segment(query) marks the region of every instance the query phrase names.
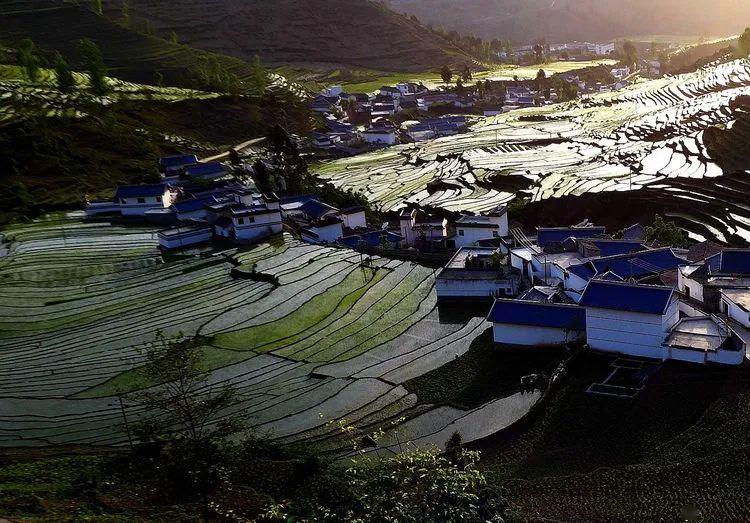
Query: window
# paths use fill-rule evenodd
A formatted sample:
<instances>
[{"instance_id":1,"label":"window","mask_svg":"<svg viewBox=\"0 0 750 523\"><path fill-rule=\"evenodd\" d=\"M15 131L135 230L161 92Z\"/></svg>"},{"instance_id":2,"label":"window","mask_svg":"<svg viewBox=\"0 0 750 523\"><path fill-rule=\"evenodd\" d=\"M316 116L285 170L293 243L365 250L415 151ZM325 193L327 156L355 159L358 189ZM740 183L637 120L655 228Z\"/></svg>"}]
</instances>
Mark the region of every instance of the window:
<instances>
[{"instance_id":1,"label":"window","mask_svg":"<svg viewBox=\"0 0 750 523\"><path fill-rule=\"evenodd\" d=\"M157 196L156 199L157 202L161 203L162 201L162 196Z\"/></svg>"},{"instance_id":2,"label":"window","mask_svg":"<svg viewBox=\"0 0 750 523\"><path fill-rule=\"evenodd\" d=\"M690 287L686 286L685 287L685 294L686 298L690 299L691 297L691 292Z\"/></svg>"},{"instance_id":3,"label":"window","mask_svg":"<svg viewBox=\"0 0 750 523\"><path fill-rule=\"evenodd\" d=\"M247 219L248 223L253 223L255 222L255 218L253 217L248 217Z\"/></svg>"},{"instance_id":4,"label":"window","mask_svg":"<svg viewBox=\"0 0 750 523\"><path fill-rule=\"evenodd\" d=\"M720 312L726 314L728 310L728 303L722 300L720 304Z\"/></svg>"},{"instance_id":5,"label":"window","mask_svg":"<svg viewBox=\"0 0 750 523\"><path fill-rule=\"evenodd\" d=\"M497 231L492 231L492 236L496 238L499 236Z\"/></svg>"},{"instance_id":6,"label":"window","mask_svg":"<svg viewBox=\"0 0 750 523\"><path fill-rule=\"evenodd\" d=\"M145 202L145 198L137 198L137 202L140 204L146 203Z\"/></svg>"},{"instance_id":7,"label":"window","mask_svg":"<svg viewBox=\"0 0 750 523\"><path fill-rule=\"evenodd\" d=\"M244 223L244 218L238 218L237 222L238 222L239 225L243 225Z\"/></svg>"},{"instance_id":8,"label":"window","mask_svg":"<svg viewBox=\"0 0 750 523\"><path fill-rule=\"evenodd\" d=\"M459 236L464 236L464 230L459 229L458 232Z\"/></svg>"}]
</instances>

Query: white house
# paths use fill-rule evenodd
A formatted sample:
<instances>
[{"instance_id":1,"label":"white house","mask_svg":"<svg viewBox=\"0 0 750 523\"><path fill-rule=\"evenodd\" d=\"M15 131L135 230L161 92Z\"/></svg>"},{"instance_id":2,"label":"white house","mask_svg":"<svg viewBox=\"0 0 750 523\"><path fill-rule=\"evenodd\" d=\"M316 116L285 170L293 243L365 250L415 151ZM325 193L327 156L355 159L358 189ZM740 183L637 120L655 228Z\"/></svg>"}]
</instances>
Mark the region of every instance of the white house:
<instances>
[{"instance_id":1,"label":"white house","mask_svg":"<svg viewBox=\"0 0 750 523\"><path fill-rule=\"evenodd\" d=\"M436 290L439 301L464 299L479 300L489 300L499 297L512 297L518 294L521 280L519 272L508 265L506 257L502 255L498 249L490 248L460 248L446 265L436 274Z\"/></svg>"},{"instance_id":2,"label":"white house","mask_svg":"<svg viewBox=\"0 0 750 523\"><path fill-rule=\"evenodd\" d=\"M748 331L730 324L712 315L703 315L682 318L674 327L664 343L664 354L663 359L670 359L698 363L716 363L730 365L739 365L745 360L747 349Z\"/></svg>"},{"instance_id":3,"label":"white house","mask_svg":"<svg viewBox=\"0 0 750 523\"><path fill-rule=\"evenodd\" d=\"M722 289L720 292L720 312L739 323L744 327L750 329L750 289Z\"/></svg>"},{"instance_id":4,"label":"white house","mask_svg":"<svg viewBox=\"0 0 750 523\"><path fill-rule=\"evenodd\" d=\"M159 245L161 249L168 250L179 249L211 241L212 237L212 227L207 226L196 226L176 227L158 232Z\"/></svg>"},{"instance_id":5,"label":"white house","mask_svg":"<svg viewBox=\"0 0 750 523\"><path fill-rule=\"evenodd\" d=\"M399 220L401 235L409 246L414 246L421 242L436 243L444 242L448 236L448 223L447 219L429 215L423 212L412 209L404 209L401 213Z\"/></svg>"},{"instance_id":6,"label":"white house","mask_svg":"<svg viewBox=\"0 0 750 523\"><path fill-rule=\"evenodd\" d=\"M585 309L576 305L543 303L532 301L497 299L490 311L488 318L493 324L493 337L495 342L504 344L530 346L548 346L561 345L583 340L585 336L587 319Z\"/></svg>"},{"instance_id":7,"label":"white house","mask_svg":"<svg viewBox=\"0 0 750 523\"><path fill-rule=\"evenodd\" d=\"M398 144L398 137L395 129L379 128L366 128L361 134L362 139L366 142L371 144L390 145Z\"/></svg>"},{"instance_id":8,"label":"white house","mask_svg":"<svg viewBox=\"0 0 750 523\"><path fill-rule=\"evenodd\" d=\"M750 249L725 249L709 257L701 264L686 264L678 271L678 289L688 298L702 303L705 309L711 312L726 312L726 307L722 308L721 297L721 291L731 289L750 289Z\"/></svg>"},{"instance_id":9,"label":"white house","mask_svg":"<svg viewBox=\"0 0 750 523\"><path fill-rule=\"evenodd\" d=\"M457 247L464 247L476 244L478 241L495 238L507 237L509 233L507 210L507 206L501 205L492 211L484 215L478 216L473 216L465 215L458 219L455 224L456 232L455 241Z\"/></svg>"},{"instance_id":10,"label":"white house","mask_svg":"<svg viewBox=\"0 0 750 523\"><path fill-rule=\"evenodd\" d=\"M351 229L366 228L367 224L365 208L361 206L357 206L349 208L340 211L340 218L342 219L344 227Z\"/></svg>"},{"instance_id":11,"label":"white house","mask_svg":"<svg viewBox=\"0 0 750 523\"><path fill-rule=\"evenodd\" d=\"M160 184L152 184L121 186L118 187L115 194L115 202L119 205L122 216L144 216L148 210L155 209L164 209L170 207L176 198L176 192L172 190L170 186L162 183Z\"/></svg>"},{"instance_id":12,"label":"white house","mask_svg":"<svg viewBox=\"0 0 750 523\"><path fill-rule=\"evenodd\" d=\"M334 216L330 216L314 222L311 226L301 230L301 236L303 240L309 243L322 244L334 243L343 237L343 226L344 222L341 218Z\"/></svg>"},{"instance_id":13,"label":"white house","mask_svg":"<svg viewBox=\"0 0 750 523\"><path fill-rule=\"evenodd\" d=\"M679 319L679 311L677 295L673 289L669 287L634 284L601 280L592 280L584 292L579 305L586 307L587 344L595 350L656 359L665 359L663 343Z\"/></svg>"}]
</instances>

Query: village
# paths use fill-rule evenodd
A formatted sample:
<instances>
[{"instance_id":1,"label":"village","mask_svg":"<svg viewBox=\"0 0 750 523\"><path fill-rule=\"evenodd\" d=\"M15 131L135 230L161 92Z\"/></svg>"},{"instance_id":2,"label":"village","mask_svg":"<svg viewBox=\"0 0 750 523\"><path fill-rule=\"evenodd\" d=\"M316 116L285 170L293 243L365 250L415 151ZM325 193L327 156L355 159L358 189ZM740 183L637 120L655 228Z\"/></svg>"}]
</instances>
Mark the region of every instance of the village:
<instances>
[{"instance_id":1,"label":"village","mask_svg":"<svg viewBox=\"0 0 750 523\"><path fill-rule=\"evenodd\" d=\"M348 93L341 85L327 87L315 96L309 104L310 109L318 115L320 124L309 139L312 151L324 157L352 156L375 149L403 143L412 143L459 134L469 131L473 116L494 116L520 109L543 106L573 100L580 96L623 89L637 77L656 78L661 76L661 63L657 60L640 59L629 65L620 64L614 67L594 67L586 76L579 72L561 73L548 77L542 63L535 79L521 79L516 76L502 80L478 80L473 84L472 70L467 66L455 72L446 66L441 73L444 85L430 89L422 83L408 82L382 86L374 93ZM559 53L574 53L592 49L593 56L606 56L614 50L614 44L575 44L548 46L546 56L559 57ZM525 63L523 58L515 58L520 63ZM572 54L587 57L591 55Z\"/></svg>"},{"instance_id":2,"label":"village","mask_svg":"<svg viewBox=\"0 0 750 523\"><path fill-rule=\"evenodd\" d=\"M194 154L160 158L161 183L117 187L113 199L88 202L86 213L89 219L117 219L162 225L157 239L163 252L217 244L252 245L286 231L311 244L353 249L370 254L398 257L419 255L428 260L448 259L435 275L438 304L464 304L484 311L493 326L493 338L497 344L528 347L585 346L595 351L638 358L732 365L743 364L750 339L750 250L725 248L708 240L684 249L647 239L647 227L639 224L612 233L587 221L573 226L538 227L534 234L525 234L518 223L510 224L507 204L476 216L465 212L454 219L405 206L395 218L378 225L369 224L364 206L339 209L312 195L279 196L260 193L250 177L239 183L229 167L219 162L200 162ZM618 389L605 389L604 394L617 394Z\"/></svg>"}]
</instances>

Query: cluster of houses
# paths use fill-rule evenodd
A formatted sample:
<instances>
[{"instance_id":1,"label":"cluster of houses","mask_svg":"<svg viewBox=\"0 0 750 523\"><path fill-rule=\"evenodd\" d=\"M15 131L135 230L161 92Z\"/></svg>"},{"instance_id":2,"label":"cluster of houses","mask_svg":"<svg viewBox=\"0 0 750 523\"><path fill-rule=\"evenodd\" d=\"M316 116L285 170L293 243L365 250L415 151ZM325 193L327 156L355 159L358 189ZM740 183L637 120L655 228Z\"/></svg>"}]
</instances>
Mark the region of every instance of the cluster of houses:
<instances>
[{"instance_id":1,"label":"cluster of houses","mask_svg":"<svg viewBox=\"0 0 750 523\"><path fill-rule=\"evenodd\" d=\"M370 147L385 146L466 132L468 128L466 118L462 116L434 117L410 120L403 125L392 123L393 116L408 110L425 112L439 103L448 108L464 110L475 105L473 96L463 96L447 91L428 90L424 85L405 81L394 86L383 86L375 94L347 93L339 86L330 87L314 98L310 105L312 110L325 116L322 126L313 133L312 144L317 149L350 153L356 152L358 146Z\"/></svg>"},{"instance_id":2,"label":"cluster of houses","mask_svg":"<svg viewBox=\"0 0 750 523\"><path fill-rule=\"evenodd\" d=\"M320 244L336 244L351 247L364 245L386 247L401 246L402 238L397 234L387 230L368 226L364 207L337 209L309 195L280 198L273 194L262 194L251 184L235 183L225 165L214 162L202 163L193 155L163 157L159 162L162 179L159 183L119 186L111 199L88 202L86 210L87 217L122 217L166 226L158 235L160 247L165 250L181 249L220 240L241 244L250 244L282 232L285 227L298 233L307 242Z\"/></svg>"},{"instance_id":3,"label":"cluster of houses","mask_svg":"<svg viewBox=\"0 0 750 523\"><path fill-rule=\"evenodd\" d=\"M531 346L565 345L576 342L585 343L593 350L629 356L666 360L737 365L744 361L750 337L750 249L725 249L714 244L706 252L704 244L685 250L649 245L644 240L644 227L636 226L621 232L615 240L604 229L586 222L572 227L539 228L535 237L528 237L516 230L507 230L507 219L499 222L497 231L483 229L481 217L470 217L463 225L465 242L437 276L436 287L439 301L488 301L493 304L488 316L496 343Z\"/></svg>"}]
</instances>

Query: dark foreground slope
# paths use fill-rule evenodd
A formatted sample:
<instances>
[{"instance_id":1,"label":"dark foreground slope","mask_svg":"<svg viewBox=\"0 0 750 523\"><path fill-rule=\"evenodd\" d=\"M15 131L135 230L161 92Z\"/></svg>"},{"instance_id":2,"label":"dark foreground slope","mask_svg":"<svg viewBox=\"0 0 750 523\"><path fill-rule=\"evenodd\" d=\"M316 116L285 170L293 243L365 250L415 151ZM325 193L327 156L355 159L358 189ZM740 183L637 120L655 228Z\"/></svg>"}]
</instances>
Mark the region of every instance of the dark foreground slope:
<instances>
[{"instance_id":1,"label":"dark foreground slope","mask_svg":"<svg viewBox=\"0 0 750 523\"><path fill-rule=\"evenodd\" d=\"M0 0L0 43L14 48L22 38L32 38L39 48L47 52L60 51L75 68L80 65L76 44L81 38L88 38L96 42L101 49L110 75L138 83L155 84L158 78L168 85L202 88L197 67L203 62L210 59L219 61L226 70L231 71L241 78L246 78L252 75L251 67L240 59L216 55L171 42L161 38L140 33L108 18L98 15L86 7L56 0Z\"/></svg>"},{"instance_id":2,"label":"dark foreground slope","mask_svg":"<svg viewBox=\"0 0 750 523\"><path fill-rule=\"evenodd\" d=\"M530 42L538 38L546 38L549 42L576 40L593 40L640 35L721 35L740 31L747 24L750 13L746 0L487 0L390 0L390 5L398 11L414 14L426 23L488 38L510 39L516 42Z\"/></svg>"},{"instance_id":3,"label":"dark foreground slope","mask_svg":"<svg viewBox=\"0 0 750 523\"><path fill-rule=\"evenodd\" d=\"M444 39L412 20L368 0L223 0L218 2L209 0L176 0L168 2L156 2L149 0L130 0L131 16L137 19L148 19L159 35L176 34L180 41L192 46L248 60L258 54L264 62L275 64L297 64L322 63L401 71L425 70L468 58ZM120 0L104 0L108 16L119 17L121 4Z\"/></svg>"}]
</instances>

